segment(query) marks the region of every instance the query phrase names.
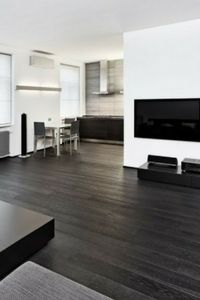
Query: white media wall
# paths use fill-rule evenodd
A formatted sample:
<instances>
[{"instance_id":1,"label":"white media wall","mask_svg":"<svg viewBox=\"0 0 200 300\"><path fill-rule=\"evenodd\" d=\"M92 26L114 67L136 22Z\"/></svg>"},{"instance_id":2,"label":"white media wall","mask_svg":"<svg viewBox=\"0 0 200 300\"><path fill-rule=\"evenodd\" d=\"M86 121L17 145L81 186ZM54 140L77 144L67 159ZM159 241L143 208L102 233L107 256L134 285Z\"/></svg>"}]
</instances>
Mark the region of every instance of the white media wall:
<instances>
[{"instance_id":1,"label":"white media wall","mask_svg":"<svg viewBox=\"0 0 200 300\"><path fill-rule=\"evenodd\" d=\"M33 121L41 121L48 122L49 118L53 124L60 120L60 92L32 91L15 91L16 85L44 86L53 87L60 87L60 63L63 63L80 66L81 84L81 112L84 113L83 109L84 107L84 92L83 88L84 72L84 64L80 62L74 61L67 58L59 58L54 56L52 57L55 61L55 68L51 69L40 68L31 66L29 65L30 55L34 54L32 52L21 49L15 49L3 46L0 46L0 52L12 54L13 60L13 112L12 125L6 128L2 127L0 130L10 130L10 155L12 156L19 155L21 150L21 113L27 113L27 151L33 151Z\"/></svg>"},{"instance_id":2,"label":"white media wall","mask_svg":"<svg viewBox=\"0 0 200 300\"><path fill-rule=\"evenodd\" d=\"M195 20L166 26L130 32L124 34L124 105L125 130L124 153L124 166L137 167L144 163L147 159L148 154L171 156L177 157L180 165L181 160L185 157L200 158L200 143L194 142L172 141L148 139L134 138L134 99L184 98L200 98L200 20Z\"/></svg>"}]
</instances>

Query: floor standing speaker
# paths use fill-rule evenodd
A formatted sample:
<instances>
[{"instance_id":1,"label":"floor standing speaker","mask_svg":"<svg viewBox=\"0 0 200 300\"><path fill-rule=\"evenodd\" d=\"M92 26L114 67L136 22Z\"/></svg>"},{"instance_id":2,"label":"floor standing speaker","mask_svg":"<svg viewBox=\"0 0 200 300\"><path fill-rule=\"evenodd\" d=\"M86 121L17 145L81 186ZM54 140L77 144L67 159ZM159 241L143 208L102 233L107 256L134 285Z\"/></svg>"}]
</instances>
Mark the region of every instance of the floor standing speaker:
<instances>
[{"instance_id":1,"label":"floor standing speaker","mask_svg":"<svg viewBox=\"0 0 200 300\"><path fill-rule=\"evenodd\" d=\"M24 112L21 116L21 155L19 157L23 158L27 158L31 156L27 154L27 116Z\"/></svg>"}]
</instances>

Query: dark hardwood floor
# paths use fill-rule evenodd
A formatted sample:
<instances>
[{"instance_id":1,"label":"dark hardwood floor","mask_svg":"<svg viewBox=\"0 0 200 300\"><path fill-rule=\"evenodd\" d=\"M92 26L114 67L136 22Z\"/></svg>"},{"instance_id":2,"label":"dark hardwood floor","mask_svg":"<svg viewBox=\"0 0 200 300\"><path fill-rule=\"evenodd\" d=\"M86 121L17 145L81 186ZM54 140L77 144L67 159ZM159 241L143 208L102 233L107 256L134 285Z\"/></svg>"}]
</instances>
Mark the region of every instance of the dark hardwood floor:
<instances>
[{"instance_id":1,"label":"dark hardwood floor","mask_svg":"<svg viewBox=\"0 0 200 300\"><path fill-rule=\"evenodd\" d=\"M49 244L31 258L35 262L59 273L73 280L118 300L171 299L200 299L200 190L137 180L136 169L123 169L123 148L119 146L84 143L81 148L81 155L76 154L71 157L65 154L59 158L55 157L52 152L44 159L41 152L29 159L10 158L0 160L0 200L18 205L53 216L56 220L56 236Z\"/></svg>"}]
</instances>

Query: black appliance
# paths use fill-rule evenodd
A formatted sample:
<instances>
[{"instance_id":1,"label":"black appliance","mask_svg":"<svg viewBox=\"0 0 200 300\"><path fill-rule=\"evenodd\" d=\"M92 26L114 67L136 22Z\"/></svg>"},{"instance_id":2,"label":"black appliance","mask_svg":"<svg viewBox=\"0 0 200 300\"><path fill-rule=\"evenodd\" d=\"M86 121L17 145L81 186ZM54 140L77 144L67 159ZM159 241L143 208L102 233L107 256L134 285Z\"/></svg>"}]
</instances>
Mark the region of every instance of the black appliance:
<instances>
[{"instance_id":1,"label":"black appliance","mask_svg":"<svg viewBox=\"0 0 200 300\"><path fill-rule=\"evenodd\" d=\"M181 162L181 166L182 172L189 172L196 173L200 173L200 159L194 159L186 158Z\"/></svg>"},{"instance_id":2,"label":"black appliance","mask_svg":"<svg viewBox=\"0 0 200 300\"><path fill-rule=\"evenodd\" d=\"M178 162L177 158L173 157L160 156L154 155L148 155L147 161L149 165L158 165L156 166L162 165L160 166L174 167L176 168L178 164Z\"/></svg>"},{"instance_id":3,"label":"black appliance","mask_svg":"<svg viewBox=\"0 0 200 300\"><path fill-rule=\"evenodd\" d=\"M193 141L200 142L200 99L192 99L155 99L135 100L135 106L134 104L135 114L135 122L134 133L135 137L143 138L162 139L170 140Z\"/></svg>"}]
</instances>

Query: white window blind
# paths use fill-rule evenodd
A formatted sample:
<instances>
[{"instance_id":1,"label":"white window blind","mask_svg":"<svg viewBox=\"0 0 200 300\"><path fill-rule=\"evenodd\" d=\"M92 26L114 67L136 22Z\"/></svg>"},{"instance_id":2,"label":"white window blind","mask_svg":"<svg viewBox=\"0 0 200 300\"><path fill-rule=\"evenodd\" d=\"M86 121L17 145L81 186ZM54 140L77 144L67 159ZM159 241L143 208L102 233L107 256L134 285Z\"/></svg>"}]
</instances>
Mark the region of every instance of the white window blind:
<instances>
[{"instance_id":1,"label":"white window blind","mask_svg":"<svg viewBox=\"0 0 200 300\"><path fill-rule=\"evenodd\" d=\"M62 90L61 93L61 106L60 104L61 110L61 117L75 117L80 115L80 72L79 67L64 65L62 64L60 68L60 82Z\"/></svg>"},{"instance_id":2,"label":"white window blind","mask_svg":"<svg viewBox=\"0 0 200 300\"><path fill-rule=\"evenodd\" d=\"M0 126L3 125L10 124L11 122L11 102L12 104L11 97L12 94L11 89L11 55L3 54L0 53Z\"/></svg>"}]
</instances>

